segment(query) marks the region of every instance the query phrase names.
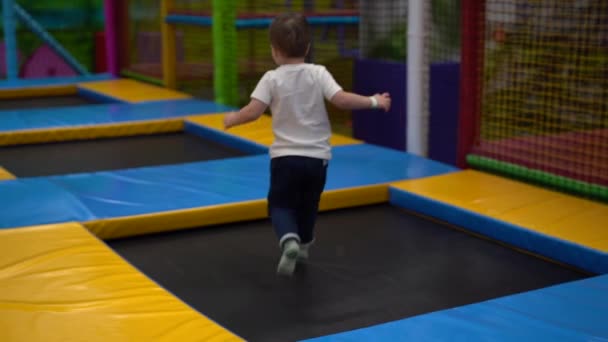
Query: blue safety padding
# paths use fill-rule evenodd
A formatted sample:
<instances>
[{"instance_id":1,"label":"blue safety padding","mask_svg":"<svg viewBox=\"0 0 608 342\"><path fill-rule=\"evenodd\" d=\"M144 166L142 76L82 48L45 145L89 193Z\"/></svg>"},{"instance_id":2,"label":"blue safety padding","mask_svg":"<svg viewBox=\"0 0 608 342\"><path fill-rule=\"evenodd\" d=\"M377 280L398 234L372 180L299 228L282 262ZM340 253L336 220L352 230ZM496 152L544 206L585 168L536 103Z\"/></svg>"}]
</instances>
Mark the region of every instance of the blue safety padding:
<instances>
[{"instance_id":1,"label":"blue safety padding","mask_svg":"<svg viewBox=\"0 0 608 342\"><path fill-rule=\"evenodd\" d=\"M0 228L20 227L39 224L77 221L81 222L96 218L79 199L58 184L43 178L7 180L0 182L0 202L2 206L0 213Z\"/></svg>"},{"instance_id":2,"label":"blue safety padding","mask_svg":"<svg viewBox=\"0 0 608 342\"><path fill-rule=\"evenodd\" d=\"M269 158L267 154L229 159L113 171L35 178L25 178L18 180L22 186L29 189L21 194L19 201L8 209L0 211L0 226L5 227L34 225L62 221L65 217L65 213L50 211L37 212L38 201L65 202L65 198L76 199L75 208L86 208L90 216L82 216L82 219L109 218L153 213L262 199L266 198L269 181ZM326 189L331 190L362 186L412 178L422 177L454 171L455 168L401 152L369 145L342 146L334 148L334 157L330 164ZM0 203L12 203L18 193L4 191L4 183L0 183ZM42 196L38 194L47 190L39 185L46 181L52 189L63 189ZM23 213L17 220L14 213Z\"/></svg>"},{"instance_id":3,"label":"blue safety padding","mask_svg":"<svg viewBox=\"0 0 608 342\"><path fill-rule=\"evenodd\" d=\"M19 79L13 80L4 80L0 81L0 89L30 88L35 87L40 87L58 85L66 85L75 84L83 82L98 81L113 79L114 78L111 74L103 73L101 74L96 74L81 76L60 77L46 78Z\"/></svg>"},{"instance_id":4,"label":"blue safety padding","mask_svg":"<svg viewBox=\"0 0 608 342\"><path fill-rule=\"evenodd\" d=\"M426 177L443 174L460 170L455 167L411 154L387 148L369 144L355 144L333 147L333 153L334 157L330 164L326 188L330 190L384 183Z\"/></svg>"},{"instance_id":5,"label":"blue safety padding","mask_svg":"<svg viewBox=\"0 0 608 342\"><path fill-rule=\"evenodd\" d=\"M54 202L60 203L75 199L73 212L82 207L92 214L75 217L80 221L145 214L253 200L262 199L266 196L268 180L268 159L266 155L230 159L113 171L35 178L24 178L14 181L0 183L0 203L9 203L0 213L0 227L18 227L39 224L61 222L67 218L65 213L60 210L54 211L48 210L38 211L39 202L46 202L42 207L52 207ZM5 183L19 182L20 186L29 191L4 191ZM53 191L42 195L48 188ZM13 202L18 197L20 201Z\"/></svg>"},{"instance_id":6,"label":"blue safety padding","mask_svg":"<svg viewBox=\"0 0 608 342\"><path fill-rule=\"evenodd\" d=\"M308 342L401 341L561 341L603 341L608 340L608 274L598 277L562 284L542 289L424 315L342 333L307 340Z\"/></svg>"},{"instance_id":7,"label":"blue safety padding","mask_svg":"<svg viewBox=\"0 0 608 342\"><path fill-rule=\"evenodd\" d=\"M184 129L188 133L203 137L207 139L236 149L251 154L263 154L268 153L268 147L242 138L231 134L226 133L207 127L192 122L186 121Z\"/></svg>"},{"instance_id":8,"label":"blue safety padding","mask_svg":"<svg viewBox=\"0 0 608 342\"><path fill-rule=\"evenodd\" d=\"M608 253L597 250L578 244L541 233L487 216L429 198L391 187L390 192L390 203L465 228L471 231L548 258L598 274L608 273Z\"/></svg>"},{"instance_id":9,"label":"blue safety padding","mask_svg":"<svg viewBox=\"0 0 608 342\"><path fill-rule=\"evenodd\" d=\"M266 156L258 156L194 163L190 163L161 167L143 168L91 174L72 175L51 179L73 194L99 218L107 218L151 213L239 202L266 198L268 176L265 171L269 168Z\"/></svg>"},{"instance_id":10,"label":"blue safety padding","mask_svg":"<svg viewBox=\"0 0 608 342\"><path fill-rule=\"evenodd\" d=\"M187 99L188 100L178 100L150 102L135 104L102 104L57 108L12 110L0 111L0 131L9 131L39 129L48 129L60 127L70 127L88 125L113 124L117 123L138 121L155 120L180 117L197 114L208 114L226 111L228 107L213 102Z\"/></svg>"}]
</instances>

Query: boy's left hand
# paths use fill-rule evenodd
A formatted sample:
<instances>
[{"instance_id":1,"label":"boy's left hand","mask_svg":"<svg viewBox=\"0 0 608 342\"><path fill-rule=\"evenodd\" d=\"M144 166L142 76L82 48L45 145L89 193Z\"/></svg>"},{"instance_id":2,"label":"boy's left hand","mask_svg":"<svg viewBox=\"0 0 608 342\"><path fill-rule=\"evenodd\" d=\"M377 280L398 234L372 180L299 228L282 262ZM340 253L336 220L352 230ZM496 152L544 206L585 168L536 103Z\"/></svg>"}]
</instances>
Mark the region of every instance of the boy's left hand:
<instances>
[{"instance_id":1,"label":"boy's left hand","mask_svg":"<svg viewBox=\"0 0 608 342\"><path fill-rule=\"evenodd\" d=\"M237 114L239 113L234 112L230 112L225 115L223 120L224 130L227 130L232 127L236 125L237 119Z\"/></svg>"}]
</instances>

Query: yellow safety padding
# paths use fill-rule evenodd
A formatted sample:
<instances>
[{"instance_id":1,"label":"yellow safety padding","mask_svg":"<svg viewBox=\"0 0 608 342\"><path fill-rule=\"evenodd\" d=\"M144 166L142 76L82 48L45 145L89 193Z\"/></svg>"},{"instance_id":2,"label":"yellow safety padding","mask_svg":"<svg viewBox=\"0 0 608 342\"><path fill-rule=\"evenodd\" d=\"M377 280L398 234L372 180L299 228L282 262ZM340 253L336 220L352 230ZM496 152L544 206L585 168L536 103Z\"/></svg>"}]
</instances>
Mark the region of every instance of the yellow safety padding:
<instances>
[{"instance_id":1,"label":"yellow safety padding","mask_svg":"<svg viewBox=\"0 0 608 342\"><path fill-rule=\"evenodd\" d=\"M234 127L224 132L266 146L270 146L274 139L272 129L272 120L270 116L267 115L263 115L255 121L240 126ZM223 126L223 118L225 114L211 114L209 115L199 115L187 117L186 121L188 121L205 127L217 130L224 131ZM361 141L345 136L337 134L333 134L330 140L332 146L348 145L361 143Z\"/></svg>"},{"instance_id":2,"label":"yellow safety padding","mask_svg":"<svg viewBox=\"0 0 608 342\"><path fill-rule=\"evenodd\" d=\"M16 177L11 173L9 171L2 167L0 167L0 180L7 180L16 179Z\"/></svg>"},{"instance_id":3,"label":"yellow safety padding","mask_svg":"<svg viewBox=\"0 0 608 342\"><path fill-rule=\"evenodd\" d=\"M149 101L174 100L191 98L190 95L173 90L144 83L129 79L120 79L116 80L108 80L104 81L84 82L77 85L81 88L98 93L123 101L133 103Z\"/></svg>"},{"instance_id":4,"label":"yellow safety padding","mask_svg":"<svg viewBox=\"0 0 608 342\"><path fill-rule=\"evenodd\" d=\"M608 251L608 205L567 195L508 179L472 170L458 172L432 177L395 183L394 187L416 194L500 220L544 234L602 251Z\"/></svg>"},{"instance_id":5,"label":"yellow safety padding","mask_svg":"<svg viewBox=\"0 0 608 342\"><path fill-rule=\"evenodd\" d=\"M389 198L388 184L377 184L372 185L328 191L324 192L321 198L320 205L320 210L323 211L360 206L365 205L376 204L388 202Z\"/></svg>"},{"instance_id":6,"label":"yellow safety padding","mask_svg":"<svg viewBox=\"0 0 608 342\"><path fill-rule=\"evenodd\" d=\"M30 87L10 89L4 89L0 90L0 99L13 99L33 97L59 96L66 95L73 95L77 94L77 89L76 85L55 85L53 86L44 86Z\"/></svg>"},{"instance_id":7,"label":"yellow safety padding","mask_svg":"<svg viewBox=\"0 0 608 342\"><path fill-rule=\"evenodd\" d=\"M253 220L267 218L267 203L265 199L219 205L149 214L98 220L83 223L93 234L104 240L191 228ZM330 191L323 192L320 205L320 210L329 210L363 205L380 203L388 201L388 184L383 184Z\"/></svg>"},{"instance_id":8,"label":"yellow safety padding","mask_svg":"<svg viewBox=\"0 0 608 342\"><path fill-rule=\"evenodd\" d=\"M60 127L51 129L31 130L25 130L4 132L0 132L0 146L18 145L55 142L79 140L117 137L178 132L183 130L183 119L179 118L170 118L172 119L153 120L147 121L127 122L116 124L97 125L70 127Z\"/></svg>"},{"instance_id":9,"label":"yellow safety padding","mask_svg":"<svg viewBox=\"0 0 608 342\"><path fill-rule=\"evenodd\" d=\"M89 230L98 237L105 240L110 239L140 235L206 226L250 220L260 219L267 216L267 209L266 200L255 200L246 202L170 211L157 213L90 221L83 223Z\"/></svg>"},{"instance_id":10,"label":"yellow safety padding","mask_svg":"<svg viewBox=\"0 0 608 342\"><path fill-rule=\"evenodd\" d=\"M238 337L191 308L139 272L78 223L62 224L0 230L0 334L0 341L7 342L16 341L43 342L67 341L241 341Z\"/></svg>"}]
</instances>

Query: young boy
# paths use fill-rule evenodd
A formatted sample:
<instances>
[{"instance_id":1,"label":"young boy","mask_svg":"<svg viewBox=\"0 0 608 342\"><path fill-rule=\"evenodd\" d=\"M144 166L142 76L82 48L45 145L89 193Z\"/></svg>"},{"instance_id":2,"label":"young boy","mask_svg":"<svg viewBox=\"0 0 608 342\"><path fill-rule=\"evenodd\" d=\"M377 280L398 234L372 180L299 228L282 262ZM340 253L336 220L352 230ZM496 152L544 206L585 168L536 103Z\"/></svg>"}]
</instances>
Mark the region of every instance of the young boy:
<instances>
[{"instance_id":1,"label":"young boy","mask_svg":"<svg viewBox=\"0 0 608 342\"><path fill-rule=\"evenodd\" d=\"M343 91L324 66L305 63L305 58L310 48L311 36L308 23L304 15L291 13L278 16L270 26L270 38L272 57L278 68L265 73L252 94L250 103L237 112L227 114L224 119L224 129L257 120L270 105L271 110L274 141L270 148L271 166L270 188L268 193L269 215L282 252L277 271L281 275L292 275L297 261L308 258L308 249L314 239L314 228L320 197L325 185L328 162L331 158L330 138L331 128L324 102L325 98L340 109L351 110L370 108L390 109L391 101L388 93L367 97Z\"/></svg>"}]
</instances>

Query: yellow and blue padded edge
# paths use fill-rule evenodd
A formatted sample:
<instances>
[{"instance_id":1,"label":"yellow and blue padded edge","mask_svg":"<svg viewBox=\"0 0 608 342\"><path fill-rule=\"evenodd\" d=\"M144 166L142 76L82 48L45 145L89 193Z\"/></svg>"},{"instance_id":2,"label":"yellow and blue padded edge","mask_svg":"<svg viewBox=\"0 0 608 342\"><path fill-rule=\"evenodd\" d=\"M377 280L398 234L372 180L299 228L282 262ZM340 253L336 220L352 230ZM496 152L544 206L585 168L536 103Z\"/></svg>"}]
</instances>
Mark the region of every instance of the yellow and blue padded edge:
<instances>
[{"instance_id":1,"label":"yellow and blue padded edge","mask_svg":"<svg viewBox=\"0 0 608 342\"><path fill-rule=\"evenodd\" d=\"M0 341L33 341L64 340L101 341L131 340L144 341L196 341L200 340L221 341L240 341L240 338L196 311L145 276L128 263L78 223L66 223L0 231L0 247L2 254L0 261L0 323Z\"/></svg>"},{"instance_id":2,"label":"yellow and blue padded edge","mask_svg":"<svg viewBox=\"0 0 608 342\"><path fill-rule=\"evenodd\" d=\"M190 95L169 89L152 85L129 79L116 79L114 80L108 80L88 82L83 82L78 84L79 91L88 93L90 95L95 94L106 99L111 99L118 102L138 103L139 102L185 99L191 98Z\"/></svg>"},{"instance_id":3,"label":"yellow and blue padded edge","mask_svg":"<svg viewBox=\"0 0 608 342\"><path fill-rule=\"evenodd\" d=\"M210 140L235 149L251 154L264 154L268 153L268 147L265 145L231 134L230 134L195 123L189 118L184 121L184 131Z\"/></svg>"},{"instance_id":4,"label":"yellow and blue padded edge","mask_svg":"<svg viewBox=\"0 0 608 342\"><path fill-rule=\"evenodd\" d=\"M438 341L464 340L469 341L555 341L574 340L580 341L603 340L608 339L608 327L605 323L608 316L608 275L605 275L571 282L469 305L454 308L331 335L305 340L307 342L356 341L388 341L411 340Z\"/></svg>"},{"instance_id":5,"label":"yellow and blue padded edge","mask_svg":"<svg viewBox=\"0 0 608 342\"><path fill-rule=\"evenodd\" d=\"M137 122L145 122L174 119L178 118L182 120L192 114L215 113L224 111L231 107L217 104L213 102L189 99L183 100L173 100L150 102L135 104L109 104L77 106L57 108L33 109L27 109L7 112L0 117L0 132L10 132L40 130L51 130L74 127L87 127L105 125L116 125Z\"/></svg>"},{"instance_id":6,"label":"yellow and blue padded edge","mask_svg":"<svg viewBox=\"0 0 608 342\"><path fill-rule=\"evenodd\" d=\"M65 127L61 127L50 129L38 129L0 132L0 146L5 146L67 141L103 138L120 137L140 135L178 132L183 131L183 127L184 123L182 118L168 118L170 119L127 122L112 124L92 125Z\"/></svg>"},{"instance_id":7,"label":"yellow and blue padded edge","mask_svg":"<svg viewBox=\"0 0 608 342\"><path fill-rule=\"evenodd\" d=\"M256 200L163 212L122 217L94 220L83 223L91 232L101 239L112 239L185 229L267 218L267 199ZM320 210L325 211L371 204L384 203L388 201L388 184L378 184L369 186L327 191L322 194L320 205Z\"/></svg>"},{"instance_id":8,"label":"yellow and blue padded edge","mask_svg":"<svg viewBox=\"0 0 608 342\"><path fill-rule=\"evenodd\" d=\"M458 226L467 230L534 254L596 274L608 273L608 254L606 250L591 247L572 238L557 237L544 229L546 224L525 224L500 217L500 203L493 203L491 211L481 212L474 210L477 204L489 200L481 194L504 189L513 189L519 187L531 187L532 191L548 192L556 198L548 200L556 205L558 198L571 196L551 192L524 184L494 176L486 175L470 170L460 172L395 183L390 188L390 203ZM608 218L608 207L604 206L604 210L600 207L595 210L589 209L593 215L588 224L596 224L591 233L598 238L600 243L607 243L606 238L601 236L607 232L601 227L602 223L608 222L607 218L601 219L598 215ZM516 209L522 212L526 211L525 205L521 204L521 200L530 201L533 195L521 196L511 196L507 195L505 201L517 201L521 207ZM486 185L482 188L473 179L477 177L489 177L493 179L482 183ZM585 231L582 221L572 223L571 229ZM559 215L559 209L555 208L544 215ZM473 203L472 208L468 208L460 198L467 198L467 202ZM603 206L603 204L589 202L581 199L591 206ZM500 186L500 182L507 182L506 186ZM503 206L513 204L503 202ZM569 209L562 206L564 211ZM530 206L536 205L532 201ZM471 179L468 183L465 178ZM480 194L476 199L476 194ZM572 198L576 201L580 199Z\"/></svg>"},{"instance_id":9,"label":"yellow and blue padded edge","mask_svg":"<svg viewBox=\"0 0 608 342\"><path fill-rule=\"evenodd\" d=\"M5 210L0 212L0 226L7 228L70 220L84 222L102 219L120 218L189 209L259 200L266 198L269 179L268 170L270 158L266 155L255 155L228 159L141 168L36 178L0 183L0 201L5 203ZM402 180L453 172L454 168L416 156L393 150L365 144L335 146L327 177L326 192L386 184ZM32 203L36 203L36 210L30 210ZM120 191L107 191L110 189L120 189Z\"/></svg>"},{"instance_id":10,"label":"yellow and blue padded edge","mask_svg":"<svg viewBox=\"0 0 608 342\"><path fill-rule=\"evenodd\" d=\"M186 130L214 139L235 148L246 149L261 153L267 152L268 148L273 142L274 138L272 130L272 121L271 117L267 115L263 115L255 121L247 124L232 128L226 132L223 128L223 119L225 114L212 114L210 115L197 115L191 116L186 119ZM330 141L331 146L340 146L358 144L364 143L359 140L338 134L332 134Z\"/></svg>"},{"instance_id":11,"label":"yellow and blue padded edge","mask_svg":"<svg viewBox=\"0 0 608 342\"><path fill-rule=\"evenodd\" d=\"M4 168L0 166L0 181L5 180L9 180L16 179L16 177L14 175Z\"/></svg>"}]
</instances>

